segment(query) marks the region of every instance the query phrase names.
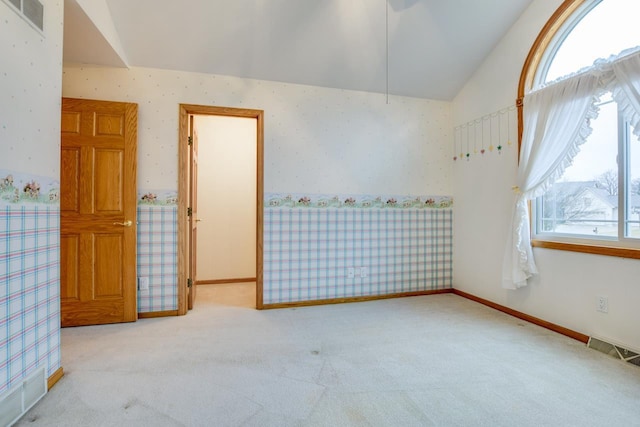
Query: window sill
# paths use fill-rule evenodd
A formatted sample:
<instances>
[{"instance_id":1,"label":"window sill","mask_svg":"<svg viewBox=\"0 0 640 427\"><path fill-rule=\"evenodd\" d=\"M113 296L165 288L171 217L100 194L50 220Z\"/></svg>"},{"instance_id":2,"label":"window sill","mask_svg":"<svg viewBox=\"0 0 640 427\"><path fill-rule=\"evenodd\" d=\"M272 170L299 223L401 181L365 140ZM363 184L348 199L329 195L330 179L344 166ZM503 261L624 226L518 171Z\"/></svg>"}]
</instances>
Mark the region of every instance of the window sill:
<instances>
[{"instance_id":1,"label":"window sill","mask_svg":"<svg viewBox=\"0 0 640 427\"><path fill-rule=\"evenodd\" d=\"M580 244L540 240L532 240L532 246L540 248L569 251L593 254L635 259L640 259L640 249L594 245Z\"/></svg>"}]
</instances>

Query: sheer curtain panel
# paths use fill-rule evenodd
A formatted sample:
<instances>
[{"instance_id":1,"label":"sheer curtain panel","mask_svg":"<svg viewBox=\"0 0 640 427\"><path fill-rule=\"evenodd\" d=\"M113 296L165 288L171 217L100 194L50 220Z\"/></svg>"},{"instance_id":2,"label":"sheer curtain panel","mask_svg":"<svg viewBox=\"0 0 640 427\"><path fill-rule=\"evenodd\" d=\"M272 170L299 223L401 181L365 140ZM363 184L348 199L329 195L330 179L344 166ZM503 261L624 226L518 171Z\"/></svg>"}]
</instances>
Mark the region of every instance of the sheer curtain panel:
<instances>
[{"instance_id":1,"label":"sheer curtain panel","mask_svg":"<svg viewBox=\"0 0 640 427\"><path fill-rule=\"evenodd\" d=\"M580 146L592 132L588 121L598 116L595 105L597 101L598 76L588 73L584 73L573 78L557 82L527 95L524 99L524 126L520 152L515 200L503 264L503 288L515 289L526 285L528 278L537 273L530 242L530 226L528 201L542 194L559 178L578 152Z\"/></svg>"},{"instance_id":2,"label":"sheer curtain panel","mask_svg":"<svg viewBox=\"0 0 640 427\"><path fill-rule=\"evenodd\" d=\"M614 77L611 90L613 94L613 98L618 104L623 113L625 119L629 121L634 128L634 134L640 139L640 51L636 53L622 58L613 62L611 66L613 71Z\"/></svg>"}]
</instances>

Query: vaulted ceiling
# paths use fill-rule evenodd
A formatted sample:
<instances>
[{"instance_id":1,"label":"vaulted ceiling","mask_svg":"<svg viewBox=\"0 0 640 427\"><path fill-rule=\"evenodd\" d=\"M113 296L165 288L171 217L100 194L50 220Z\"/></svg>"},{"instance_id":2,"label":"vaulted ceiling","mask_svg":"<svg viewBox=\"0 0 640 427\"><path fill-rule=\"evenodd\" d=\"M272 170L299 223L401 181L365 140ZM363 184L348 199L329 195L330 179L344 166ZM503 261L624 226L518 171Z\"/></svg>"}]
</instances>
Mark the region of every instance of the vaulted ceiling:
<instances>
[{"instance_id":1,"label":"vaulted ceiling","mask_svg":"<svg viewBox=\"0 0 640 427\"><path fill-rule=\"evenodd\" d=\"M64 61L69 62L116 66L133 66L180 70L382 93L390 94L451 101L532 0L192 0L184 2L173 0L65 0L65 26Z\"/></svg>"}]
</instances>

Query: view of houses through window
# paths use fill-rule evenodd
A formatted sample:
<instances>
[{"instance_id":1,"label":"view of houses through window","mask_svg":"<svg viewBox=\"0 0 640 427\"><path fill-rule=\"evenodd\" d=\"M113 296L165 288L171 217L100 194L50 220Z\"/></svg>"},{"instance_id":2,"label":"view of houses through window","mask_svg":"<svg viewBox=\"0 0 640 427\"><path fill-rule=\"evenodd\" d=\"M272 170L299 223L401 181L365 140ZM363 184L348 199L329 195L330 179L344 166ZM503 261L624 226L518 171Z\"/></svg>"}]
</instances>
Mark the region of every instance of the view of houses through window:
<instances>
[{"instance_id":1,"label":"view of houses through window","mask_svg":"<svg viewBox=\"0 0 640 427\"><path fill-rule=\"evenodd\" d=\"M563 175L535 204L535 234L540 235L551 235L606 240L640 239L640 140L634 135L628 123L623 120L610 93L604 93L600 99L598 117L590 122L592 133ZM623 50L640 44L640 27L630 21L625 24L624 20L637 15L630 10L640 11L640 3L635 0L605 0L587 2L595 5L565 38L552 59L543 70L546 75L537 77L539 84L555 80L560 77L577 71L591 64L599 57L606 58L619 53Z\"/></svg>"}]
</instances>

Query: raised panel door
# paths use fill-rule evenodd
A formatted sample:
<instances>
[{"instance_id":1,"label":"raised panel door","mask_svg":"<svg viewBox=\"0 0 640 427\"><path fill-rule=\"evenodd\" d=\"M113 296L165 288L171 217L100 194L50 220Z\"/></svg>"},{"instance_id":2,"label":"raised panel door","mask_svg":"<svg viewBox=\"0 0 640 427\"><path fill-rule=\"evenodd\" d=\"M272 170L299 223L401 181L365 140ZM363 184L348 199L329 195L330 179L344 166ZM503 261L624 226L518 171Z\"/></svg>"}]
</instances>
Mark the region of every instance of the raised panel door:
<instances>
[{"instance_id":1,"label":"raised panel door","mask_svg":"<svg viewBox=\"0 0 640 427\"><path fill-rule=\"evenodd\" d=\"M135 321L137 317L136 238L136 182L137 104L64 98L62 104L61 167L61 321L63 326L72 326Z\"/></svg>"}]
</instances>

